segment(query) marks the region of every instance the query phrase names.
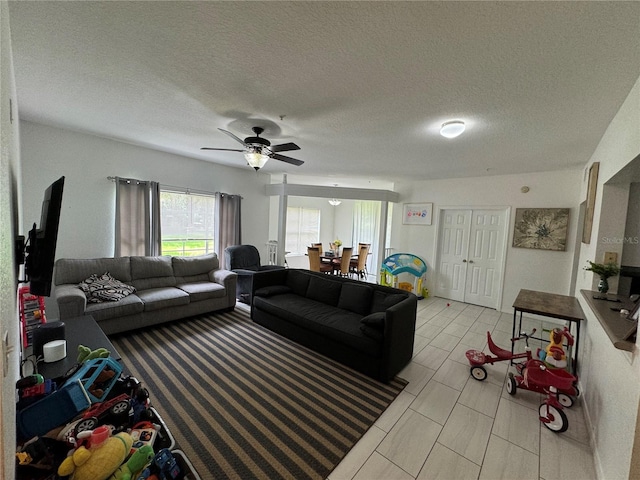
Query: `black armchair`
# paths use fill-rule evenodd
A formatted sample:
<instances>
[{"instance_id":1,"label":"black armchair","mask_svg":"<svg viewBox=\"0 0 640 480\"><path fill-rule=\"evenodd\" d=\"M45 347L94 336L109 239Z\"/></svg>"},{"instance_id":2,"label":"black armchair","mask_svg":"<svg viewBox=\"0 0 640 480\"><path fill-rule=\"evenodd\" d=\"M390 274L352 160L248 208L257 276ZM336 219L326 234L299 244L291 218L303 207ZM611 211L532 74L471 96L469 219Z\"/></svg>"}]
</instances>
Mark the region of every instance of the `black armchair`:
<instances>
[{"instance_id":1,"label":"black armchair","mask_svg":"<svg viewBox=\"0 0 640 480\"><path fill-rule=\"evenodd\" d=\"M267 270L284 269L284 267L276 265L261 265L259 252L255 246L251 245L236 245L225 248L225 268L234 272L237 274L237 279L236 298L242 302L251 305L251 298L253 275L258 272Z\"/></svg>"}]
</instances>

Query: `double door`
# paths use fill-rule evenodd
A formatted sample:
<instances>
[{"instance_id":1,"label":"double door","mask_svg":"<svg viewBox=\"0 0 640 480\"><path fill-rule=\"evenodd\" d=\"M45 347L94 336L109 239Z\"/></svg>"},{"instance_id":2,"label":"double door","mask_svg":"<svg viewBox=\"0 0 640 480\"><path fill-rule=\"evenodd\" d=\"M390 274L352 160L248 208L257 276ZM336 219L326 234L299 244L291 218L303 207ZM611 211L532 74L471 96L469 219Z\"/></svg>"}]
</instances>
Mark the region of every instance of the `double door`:
<instances>
[{"instance_id":1,"label":"double door","mask_svg":"<svg viewBox=\"0 0 640 480\"><path fill-rule=\"evenodd\" d=\"M504 209L444 209L440 211L438 250L438 262L437 295L454 300L486 307L498 309L501 298L502 282L505 258L506 226L508 210Z\"/></svg>"}]
</instances>

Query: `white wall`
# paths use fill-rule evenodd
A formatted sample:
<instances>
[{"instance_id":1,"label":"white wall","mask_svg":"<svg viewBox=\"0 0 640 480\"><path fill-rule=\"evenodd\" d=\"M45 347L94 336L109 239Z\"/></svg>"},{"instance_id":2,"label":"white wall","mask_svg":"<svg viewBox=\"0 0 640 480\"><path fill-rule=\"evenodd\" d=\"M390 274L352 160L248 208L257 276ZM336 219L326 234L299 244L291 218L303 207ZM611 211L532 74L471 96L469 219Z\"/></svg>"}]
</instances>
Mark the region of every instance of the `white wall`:
<instances>
[{"instance_id":1,"label":"white wall","mask_svg":"<svg viewBox=\"0 0 640 480\"><path fill-rule=\"evenodd\" d=\"M636 438L637 414L640 397L640 361L629 353L616 350L593 313L583 299L580 289L593 289L593 274L581 270L578 275L575 295L580 301L585 314L580 373L580 380L584 387L584 401L589 421L598 475L602 479L636 478L640 469L640 459L632 456L633 445L640 440ZM622 246L605 241L613 237L622 238L624 234L629 186L603 185L640 154L640 80L639 78L626 100L612 121L584 170L594 162L600 162L592 235L590 244L582 244L580 255L580 265L584 265L587 259L601 261L604 251L619 251L614 248ZM581 201L586 198L586 181L581 191Z\"/></svg>"},{"instance_id":2,"label":"white wall","mask_svg":"<svg viewBox=\"0 0 640 480\"><path fill-rule=\"evenodd\" d=\"M115 184L107 179L109 175L157 181L164 185L176 186L211 192L218 191L242 195L242 242L258 247L262 258L267 259L269 203L264 192L269 179L267 175L257 173L250 169L233 168L131 145L95 136L29 122L21 122L21 137L23 181L24 201L24 219L26 228L34 222L39 223L43 193L47 186L62 175L66 176L56 258L78 258L111 257L114 253ZM57 307L52 299L47 299L47 317L57 318Z\"/></svg>"},{"instance_id":3,"label":"white wall","mask_svg":"<svg viewBox=\"0 0 640 480\"><path fill-rule=\"evenodd\" d=\"M14 479L16 434L15 430L15 384L19 376L19 356L20 346L18 314L16 302L17 292L17 280L14 265L14 236L19 229L20 165L18 137L19 133L15 83L12 58L10 30L7 1L0 3L0 188L0 376L2 388L0 398L0 446L2 458L0 462L0 479ZM10 100L12 104L11 113L9 108Z\"/></svg>"},{"instance_id":4,"label":"white wall","mask_svg":"<svg viewBox=\"0 0 640 480\"><path fill-rule=\"evenodd\" d=\"M577 169L557 172L426 181L396 184L395 190L401 194L401 201L394 206L391 245L395 252L401 251L418 255L428 263L427 286L433 293L435 284L436 228L436 213L439 207L512 207L508 230L506 265L501 311L511 311L512 304L521 288L565 294L569 294L569 290L577 225L582 172ZM562 252L515 248L511 247L515 213L515 208L570 208L569 227L566 252ZM434 202L434 219L431 226L402 225L402 203L420 203ZM523 185L531 188L527 194L520 191Z\"/></svg>"}]
</instances>

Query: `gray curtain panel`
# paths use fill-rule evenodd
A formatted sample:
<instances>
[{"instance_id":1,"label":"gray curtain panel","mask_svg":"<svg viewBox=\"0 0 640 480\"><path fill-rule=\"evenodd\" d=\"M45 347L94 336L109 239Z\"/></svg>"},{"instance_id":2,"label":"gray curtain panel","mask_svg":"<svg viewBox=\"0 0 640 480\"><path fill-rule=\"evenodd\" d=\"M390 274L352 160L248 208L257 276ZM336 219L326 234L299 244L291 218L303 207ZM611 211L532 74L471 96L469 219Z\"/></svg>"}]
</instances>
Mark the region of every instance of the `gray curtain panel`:
<instances>
[{"instance_id":1,"label":"gray curtain panel","mask_svg":"<svg viewBox=\"0 0 640 480\"><path fill-rule=\"evenodd\" d=\"M161 254L160 207L160 187L158 182L129 179L116 177L116 194L115 257L128 256L155 256Z\"/></svg>"},{"instance_id":2,"label":"gray curtain panel","mask_svg":"<svg viewBox=\"0 0 640 480\"><path fill-rule=\"evenodd\" d=\"M215 219L214 236L215 248L220 264L220 268L226 269L224 250L228 246L241 244L241 195L231 195L217 192L215 195Z\"/></svg>"}]
</instances>

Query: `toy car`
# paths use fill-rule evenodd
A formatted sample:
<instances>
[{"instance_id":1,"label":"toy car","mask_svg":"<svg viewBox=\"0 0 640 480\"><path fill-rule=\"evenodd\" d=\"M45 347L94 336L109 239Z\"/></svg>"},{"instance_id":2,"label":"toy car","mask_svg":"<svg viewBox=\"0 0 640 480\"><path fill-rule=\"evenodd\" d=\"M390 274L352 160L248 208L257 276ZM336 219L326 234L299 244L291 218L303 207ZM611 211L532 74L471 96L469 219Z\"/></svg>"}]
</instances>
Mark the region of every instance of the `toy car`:
<instances>
[{"instance_id":1,"label":"toy car","mask_svg":"<svg viewBox=\"0 0 640 480\"><path fill-rule=\"evenodd\" d=\"M124 393L114 398L100 403L94 404L84 412L80 421L76 424L75 431L76 436L80 432L87 430L93 430L107 415L120 416L128 413L130 405L130 397Z\"/></svg>"},{"instance_id":2,"label":"toy car","mask_svg":"<svg viewBox=\"0 0 640 480\"><path fill-rule=\"evenodd\" d=\"M161 480L176 480L181 478L181 471L172 453L167 449L163 447L155 456L150 466L144 469L142 473L138 476L137 480L146 480L152 478L154 475Z\"/></svg>"}]
</instances>

